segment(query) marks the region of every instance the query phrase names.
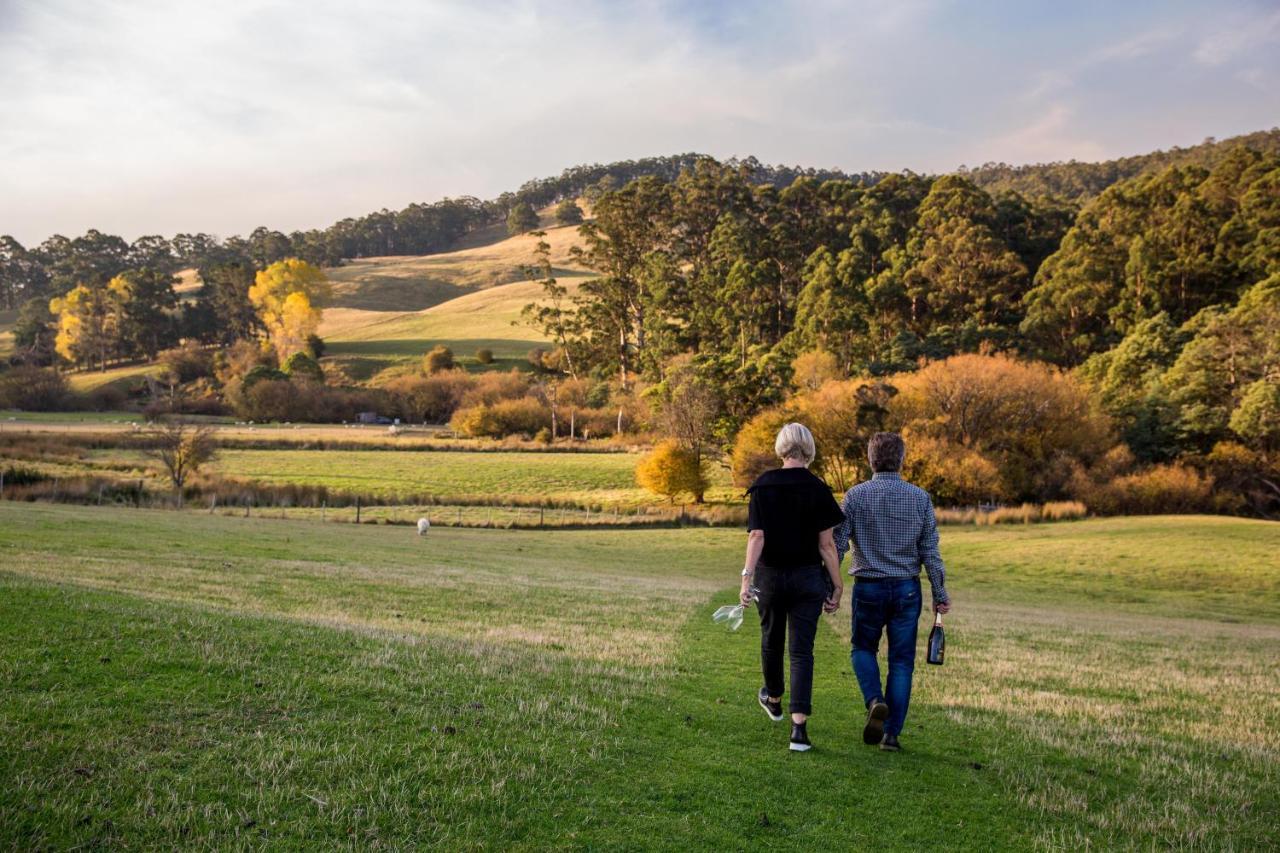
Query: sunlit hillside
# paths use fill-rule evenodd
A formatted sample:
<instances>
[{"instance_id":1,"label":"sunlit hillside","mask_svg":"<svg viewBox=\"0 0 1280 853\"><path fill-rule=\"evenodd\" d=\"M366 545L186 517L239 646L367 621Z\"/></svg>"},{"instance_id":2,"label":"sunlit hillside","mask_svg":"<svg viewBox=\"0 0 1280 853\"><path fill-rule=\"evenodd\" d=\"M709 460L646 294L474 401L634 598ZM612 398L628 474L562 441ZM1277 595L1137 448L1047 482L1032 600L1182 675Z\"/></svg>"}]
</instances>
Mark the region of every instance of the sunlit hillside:
<instances>
[{"instance_id":1,"label":"sunlit hillside","mask_svg":"<svg viewBox=\"0 0 1280 853\"><path fill-rule=\"evenodd\" d=\"M528 234L503 239L496 226L470 236L465 248L442 254L359 259L326 271L334 285L334 304L326 310L319 333L326 341L328 358L353 379L368 380L396 362L419 357L434 345L445 344L460 357L472 356L477 348L491 348L498 360L522 359L529 349L546 343L539 332L520 321L523 307L541 296L541 287L528 276L538 238ZM570 250L581 242L576 226L547 228L545 240L551 245L551 259L557 278L572 290L588 273L573 263Z\"/></svg>"}]
</instances>

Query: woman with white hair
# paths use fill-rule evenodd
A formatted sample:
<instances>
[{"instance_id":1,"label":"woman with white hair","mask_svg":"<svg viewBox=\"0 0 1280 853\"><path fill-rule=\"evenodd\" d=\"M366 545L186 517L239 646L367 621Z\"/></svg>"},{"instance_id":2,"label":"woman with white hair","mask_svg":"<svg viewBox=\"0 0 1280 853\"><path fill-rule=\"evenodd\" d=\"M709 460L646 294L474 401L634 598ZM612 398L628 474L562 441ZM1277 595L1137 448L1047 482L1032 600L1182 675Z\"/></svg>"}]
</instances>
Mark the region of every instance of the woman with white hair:
<instances>
[{"instance_id":1,"label":"woman with white hair","mask_svg":"<svg viewBox=\"0 0 1280 853\"><path fill-rule=\"evenodd\" d=\"M817 454L812 433L803 425L789 422L779 431L774 448L783 465L758 477L749 490L748 540L740 596L743 605L755 600L761 620L761 655L764 683L757 700L771 720L782 721L783 671L782 655L789 643L792 730L789 749L804 752L811 747L806 725L811 709L814 641L821 612L838 610L843 588L832 530L845 519L827 483L807 469Z\"/></svg>"}]
</instances>

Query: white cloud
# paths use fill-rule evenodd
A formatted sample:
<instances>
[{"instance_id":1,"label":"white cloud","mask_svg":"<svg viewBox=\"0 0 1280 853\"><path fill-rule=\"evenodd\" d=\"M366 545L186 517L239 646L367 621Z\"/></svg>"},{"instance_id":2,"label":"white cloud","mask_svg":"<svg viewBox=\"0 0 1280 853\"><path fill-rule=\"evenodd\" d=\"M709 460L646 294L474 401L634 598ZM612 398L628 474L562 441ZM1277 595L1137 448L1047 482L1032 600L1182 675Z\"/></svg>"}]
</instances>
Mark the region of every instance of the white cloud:
<instances>
[{"instance_id":1,"label":"white cloud","mask_svg":"<svg viewBox=\"0 0 1280 853\"><path fill-rule=\"evenodd\" d=\"M1226 25L1212 30L1199 43L1192 54L1195 60L1205 66L1219 66L1248 55L1261 48L1273 48L1280 43L1280 9L1247 16L1229 16Z\"/></svg>"},{"instance_id":2,"label":"white cloud","mask_svg":"<svg viewBox=\"0 0 1280 853\"><path fill-rule=\"evenodd\" d=\"M1058 159L1131 153L1095 143L1100 125L1133 122L1128 116L1092 112L1070 57L1089 54L1062 32L1042 33L1046 46L1033 60L1008 58L1028 35L1002 32L1002 13L939 0L902 2L637 0L569 3L549 0L386 0L369 3L268 0L0 0L0 230L28 242L94 227L126 234L204 230L227 234L265 223L285 230L326 225L341 217L454 194L489 196L576 163L697 150L720 156L753 154L767 161L848 168L938 170L987 159ZM1188 29L1176 21L1100 49L1093 62L1116 62L1172 49L1163 33ZM1196 125L1197 103L1181 105L1190 133L1167 143L1185 143L1222 130ZM1256 104L1240 111L1245 127L1274 124ZM983 14L981 45L953 35ZM1255 79L1264 80L1275 63L1257 61ZM1258 102L1255 85L1229 77ZM1017 88L1029 79L1031 98L1018 101Z\"/></svg>"},{"instance_id":3,"label":"white cloud","mask_svg":"<svg viewBox=\"0 0 1280 853\"><path fill-rule=\"evenodd\" d=\"M986 160L1013 163L1047 162L1072 159L1086 161L1105 159L1108 154L1104 146L1079 135L1075 110L1063 103L1054 103L1042 114L1027 124L986 142L987 153Z\"/></svg>"}]
</instances>

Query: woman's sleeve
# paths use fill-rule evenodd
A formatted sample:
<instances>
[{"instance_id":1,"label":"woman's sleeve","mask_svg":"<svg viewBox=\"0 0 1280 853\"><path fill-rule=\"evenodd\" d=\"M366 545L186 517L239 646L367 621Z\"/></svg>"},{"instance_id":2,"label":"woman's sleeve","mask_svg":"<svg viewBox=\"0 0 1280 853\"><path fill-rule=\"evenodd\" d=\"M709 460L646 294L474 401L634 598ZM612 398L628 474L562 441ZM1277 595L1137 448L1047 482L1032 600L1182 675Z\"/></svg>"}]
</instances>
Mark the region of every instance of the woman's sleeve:
<instances>
[{"instance_id":1,"label":"woman's sleeve","mask_svg":"<svg viewBox=\"0 0 1280 853\"><path fill-rule=\"evenodd\" d=\"M841 525L845 519L843 511L830 490L824 484L821 488L821 493L818 498L819 512L815 514L818 520L818 531L826 530Z\"/></svg>"}]
</instances>

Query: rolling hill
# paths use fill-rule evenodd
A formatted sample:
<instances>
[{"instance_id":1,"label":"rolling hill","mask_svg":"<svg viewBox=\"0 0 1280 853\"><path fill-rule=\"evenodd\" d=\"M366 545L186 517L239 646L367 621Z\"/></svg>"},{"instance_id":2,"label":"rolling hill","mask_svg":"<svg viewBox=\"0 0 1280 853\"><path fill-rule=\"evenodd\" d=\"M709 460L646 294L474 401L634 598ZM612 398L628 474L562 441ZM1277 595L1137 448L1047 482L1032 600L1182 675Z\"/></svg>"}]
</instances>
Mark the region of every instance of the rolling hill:
<instances>
[{"instance_id":1,"label":"rolling hill","mask_svg":"<svg viewBox=\"0 0 1280 853\"><path fill-rule=\"evenodd\" d=\"M492 349L502 368L522 359L530 349L547 343L538 331L520 322L522 308L540 297L541 285L529 279L527 267L533 260L537 238L529 234L506 238L497 228L471 235L465 248L435 255L364 258L326 271L334 285L334 305L326 310L319 334L326 340L326 361L357 381L368 381L397 363L413 362L437 343L448 346L464 359L483 346ZM551 246L551 259L558 279L571 288L589 274L573 262L570 251L580 240L575 226L548 227L545 238Z\"/></svg>"}]
</instances>

